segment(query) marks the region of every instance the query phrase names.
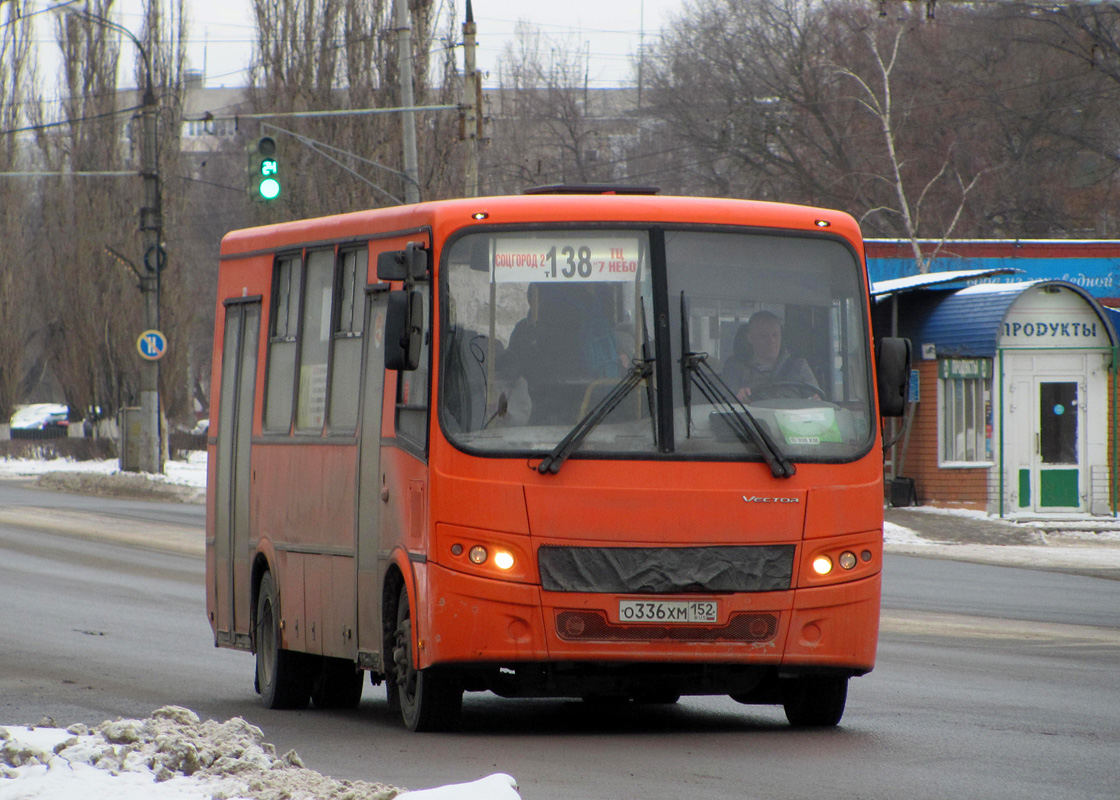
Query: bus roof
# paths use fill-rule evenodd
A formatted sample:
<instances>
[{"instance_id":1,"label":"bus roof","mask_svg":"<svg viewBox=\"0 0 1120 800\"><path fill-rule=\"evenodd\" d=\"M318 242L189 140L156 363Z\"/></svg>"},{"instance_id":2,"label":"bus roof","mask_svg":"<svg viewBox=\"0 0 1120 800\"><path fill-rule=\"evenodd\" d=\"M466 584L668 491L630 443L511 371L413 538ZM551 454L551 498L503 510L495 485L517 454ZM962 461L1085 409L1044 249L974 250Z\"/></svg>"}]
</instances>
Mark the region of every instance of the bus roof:
<instances>
[{"instance_id":1,"label":"bus roof","mask_svg":"<svg viewBox=\"0 0 1120 800\"><path fill-rule=\"evenodd\" d=\"M845 237L858 246L861 238L857 222L845 212L780 203L735 199L617 194L541 194L455 199L381 208L276 224L229 232L221 242L222 259L238 258L266 251L366 238L385 233L404 233L431 228L438 240L460 228L475 225L531 224L561 221L580 222L691 223L747 226L768 229L827 231Z\"/></svg>"}]
</instances>

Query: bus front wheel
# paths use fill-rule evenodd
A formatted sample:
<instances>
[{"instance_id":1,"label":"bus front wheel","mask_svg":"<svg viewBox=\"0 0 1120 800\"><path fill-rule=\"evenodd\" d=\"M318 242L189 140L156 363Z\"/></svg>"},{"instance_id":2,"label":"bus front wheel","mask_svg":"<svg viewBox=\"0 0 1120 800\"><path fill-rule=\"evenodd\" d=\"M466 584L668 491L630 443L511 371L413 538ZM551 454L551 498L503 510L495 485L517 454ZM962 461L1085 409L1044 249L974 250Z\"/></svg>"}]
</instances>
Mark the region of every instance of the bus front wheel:
<instances>
[{"instance_id":1,"label":"bus front wheel","mask_svg":"<svg viewBox=\"0 0 1120 800\"><path fill-rule=\"evenodd\" d=\"M402 718L407 728L418 732L451 730L458 726L462 703L463 688L451 673L438 667L431 667L421 670L416 669L413 654L413 629L407 590L402 586L397 609L397 622L394 635L393 657L394 673Z\"/></svg>"},{"instance_id":2,"label":"bus front wheel","mask_svg":"<svg viewBox=\"0 0 1120 800\"><path fill-rule=\"evenodd\" d=\"M789 723L796 727L830 727L838 725L845 711L848 682L848 676L816 675L808 675L783 681L781 691L782 703Z\"/></svg>"},{"instance_id":3,"label":"bus front wheel","mask_svg":"<svg viewBox=\"0 0 1120 800\"><path fill-rule=\"evenodd\" d=\"M310 699L312 676L305 654L280 648L281 639L279 609L277 591L270 572L265 572L261 580L258 597L256 620L256 684L264 706L271 709L297 709L306 707Z\"/></svg>"}]
</instances>

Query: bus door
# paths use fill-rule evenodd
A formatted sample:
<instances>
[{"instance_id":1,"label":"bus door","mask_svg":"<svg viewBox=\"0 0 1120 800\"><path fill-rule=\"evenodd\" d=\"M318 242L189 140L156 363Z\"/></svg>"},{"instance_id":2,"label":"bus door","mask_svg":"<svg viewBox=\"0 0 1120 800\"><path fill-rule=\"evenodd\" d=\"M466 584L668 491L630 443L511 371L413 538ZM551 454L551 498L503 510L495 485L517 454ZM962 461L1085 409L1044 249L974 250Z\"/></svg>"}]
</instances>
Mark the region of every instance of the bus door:
<instances>
[{"instance_id":1,"label":"bus door","mask_svg":"<svg viewBox=\"0 0 1120 800\"><path fill-rule=\"evenodd\" d=\"M217 483L215 495L215 628L219 642L234 643L239 632L247 636L249 623L249 586L250 452L257 366L261 303L259 298L239 299L227 301L222 363L221 392L217 438Z\"/></svg>"},{"instance_id":2,"label":"bus door","mask_svg":"<svg viewBox=\"0 0 1120 800\"><path fill-rule=\"evenodd\" d=\"M381 599L380 590L385 566L379 558L379 539L381 527L381 438L384 386L384 349L385 313L388 295L387 286L377 286L369 290L367 300L361 396L361 412L359 432L359 460L357 494L357 605L359 662L365 667L384 669L377 655L381 650Z\"/></svg>"}]
</instances>

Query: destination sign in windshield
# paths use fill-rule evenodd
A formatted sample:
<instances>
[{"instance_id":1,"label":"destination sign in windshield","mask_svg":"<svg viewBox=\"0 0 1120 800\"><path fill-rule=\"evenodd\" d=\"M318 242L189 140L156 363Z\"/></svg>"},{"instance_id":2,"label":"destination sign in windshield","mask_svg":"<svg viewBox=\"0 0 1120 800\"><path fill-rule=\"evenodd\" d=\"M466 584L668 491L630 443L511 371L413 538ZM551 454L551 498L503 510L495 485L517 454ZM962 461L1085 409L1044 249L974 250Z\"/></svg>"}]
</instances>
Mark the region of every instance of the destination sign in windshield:
<instances>
[{"instance_id":1,"label":"destination sign in windshield","mask_svg":"<svg viewBox=\"0 0 1120 800\"><path fill-rule=\"evenodd\" d=\"M492 271L494 283L571 282L632 282L637 279L640 269L639 239L635 237L587 238L561 236L544 238L497 238L494 245Z\"/></svg>"}]
</instances>

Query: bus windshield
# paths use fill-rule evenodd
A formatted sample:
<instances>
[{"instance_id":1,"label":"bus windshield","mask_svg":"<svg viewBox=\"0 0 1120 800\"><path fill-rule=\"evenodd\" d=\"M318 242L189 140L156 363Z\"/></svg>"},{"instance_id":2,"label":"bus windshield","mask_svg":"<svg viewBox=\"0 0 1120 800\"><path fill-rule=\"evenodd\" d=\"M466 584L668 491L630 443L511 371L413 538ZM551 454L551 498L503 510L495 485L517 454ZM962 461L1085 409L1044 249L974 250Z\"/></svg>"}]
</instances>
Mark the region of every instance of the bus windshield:
<instances>
[{"instance_id":1,"label":"bus windshield","mask_svg":"<svg viewBox=\"0 0 1120 800\"><path fill-rule=\"evenodd\" d=\"M544 457L590 417L573 457L689 458L772 461L774 457L799 462L851 460L867 452L873 437L868 335L859 260L848 246L828 236L769 234L737 229L561 228L465 233L444 250L440 284L442 300L439 407L441 425L451 442L468 453Z\"/></svg>"}]
</instances>

